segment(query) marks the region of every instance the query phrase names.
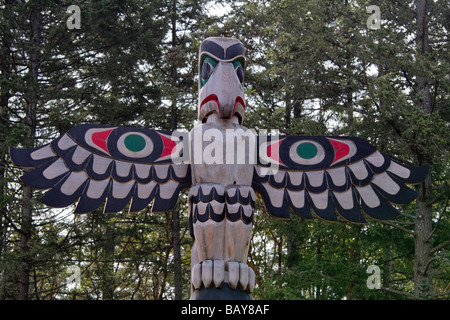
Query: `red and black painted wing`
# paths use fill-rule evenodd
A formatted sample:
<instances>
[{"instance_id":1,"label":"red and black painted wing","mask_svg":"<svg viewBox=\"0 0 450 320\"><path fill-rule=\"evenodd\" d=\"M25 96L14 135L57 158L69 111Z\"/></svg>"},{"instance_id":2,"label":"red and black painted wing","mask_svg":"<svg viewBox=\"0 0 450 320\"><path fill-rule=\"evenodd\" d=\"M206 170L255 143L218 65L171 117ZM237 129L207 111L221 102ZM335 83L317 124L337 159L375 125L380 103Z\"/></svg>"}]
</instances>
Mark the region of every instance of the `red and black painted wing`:
<instances>
[{"instance_id":1,"label":"red and black painted wing","mask_svg":"<svg viewBox=\"0 0 450 320\"><path fill-rule=\"evenodd\" d=\"M362 139L353 137L306 137L289 136L258 144L260 158L255 168L252 186L262 197L269 214L279 218L290 218L289 208L298 215L307 219L317 217L327 221L337 221L337 216L354 223L366 223L364 214L374 219L384 220L391 219L398 215L398 211L393 205L405 204L414 200L418 193L405 185L416 184L424 180L428 172L428 167L413 167L396 162ZM276 170L268 170L271 166Z\"/></svg>"},{"instance_id":2,"label":"red and black painted wing","mask_svg":"<svg viewBox=\"0 0 450 320\"><path fill-rule=\"evenodd\" d=\"M182 143L179 137L174 137L171 132L146 129L85 124L75 127L59 138L44 146L28 149L10 149L11 160L18 166L32 169L21 178L24 183L36 189L44 190L49 189L41 199L43 203L53 207L65 207L77 202L75 213L84 213L92 211L104 204L104 212L118 212L131 202L129 208L132 212L142 210L153 200L152 211L170 210L176 204L180 190L191 186L190 166L174 160L182 153Z\"/></svg>"}]
</instances>

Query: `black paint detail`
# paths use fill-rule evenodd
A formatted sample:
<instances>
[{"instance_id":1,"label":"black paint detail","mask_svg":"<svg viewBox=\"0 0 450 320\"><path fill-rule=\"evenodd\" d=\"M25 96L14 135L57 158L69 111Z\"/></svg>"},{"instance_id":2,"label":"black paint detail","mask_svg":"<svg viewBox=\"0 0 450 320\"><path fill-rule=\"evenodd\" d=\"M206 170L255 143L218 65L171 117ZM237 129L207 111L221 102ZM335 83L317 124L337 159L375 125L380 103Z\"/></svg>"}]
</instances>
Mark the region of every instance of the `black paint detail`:
<instances>
[{"instance_id":1,"label":"black paint detail","mask_svg":"<svg viewBox=\"0 0 450 320\"><path fill-rule=\"evenodd\" d=\"M245 56L245 48L242 43L237 43L231 46L226 49L226 54L225 59L230 60L228 59L232 59L238 56Z\"/></svg>"},{"instance_id":2,"label":"black paint detail","mask_svg":"<svg viewBox=\"0 0 450 320\"><path fill-rule=\"evenodd\" d=\"M242 204L235 213L231 213L226 210L227 221L228 220L234 222L239 220L242 219L242 220L245 224L249 224L252 223L254 214L254 210L252 206L252 213L250 217L249 217L244 214L244 210Z\"/></svg>"},{"instance_id":3,"label":"black paint detail","mask_svg":"<svg viewBox=\"0 0 450 320\"><path fill-rule=\"evenodd\" d=\"M199 188L198 194L192 198L193 203L203 202L205 203L210 202L213 200L215 200L221 203L225 203L225 195L220 195L215 188L216 187L213 187L210 192L209 194L203 194L203 189Z\"/></svg>"},{"instance_id":4,"label":"black paint detail","mask_svg":"<svg viewBox=\"0 0 450 320\"><path fill-rule=\"evenodd\" d=\"M224 59L225 55L224 54L224 50L221 46L214 42L209 40L206 40L202 43L201 48L201 52L205 52L209 53L219 59Z\"/></svg>"}]
</instances>

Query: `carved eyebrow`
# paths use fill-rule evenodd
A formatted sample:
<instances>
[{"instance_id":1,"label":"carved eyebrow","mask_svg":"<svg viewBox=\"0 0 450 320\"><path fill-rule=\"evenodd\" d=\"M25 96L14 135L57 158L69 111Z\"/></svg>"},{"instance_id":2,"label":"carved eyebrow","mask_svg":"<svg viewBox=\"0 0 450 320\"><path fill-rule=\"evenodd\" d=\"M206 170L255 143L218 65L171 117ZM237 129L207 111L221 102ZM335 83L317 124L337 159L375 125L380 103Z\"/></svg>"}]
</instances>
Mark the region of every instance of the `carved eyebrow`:
<instances>
[{"instance_id":1,"label":"carved eyebrow","mask_svg":"<svg viewBox=\"0 0 450 320\"><path fill-rule=\"evenodd\" d=\"M226 49L218 44L212 41L207 40L202 43L201 48L201 53L207 53L215 57L220 60L230 60L236 57L240 56L245 57L245 48L242 43L237 43L230 46Z\"/></svg>"},{"instance_id":2,"label":"carved eyebrow","mask_svg":"<svg viewBox=\"0 0 450 320\"><path fill-rule=\"evenodd\" d=\"M245 56L245 48L241 43L237 43L227 48L226 51L225 59L228 60L238 56Z\"/></svg>"},{"instance_id":3,"label":"carved eyebrow","mask_svg":"<svg viewBox=\"0 0 450 320\"><path fill-rule=\"evenodd\" d=\"M223 47L212 41L204 41L201 46L201 52L206 52L211 54L219 59L224 59L225 57L224 51Z\"/></svg>"}]
</instances>

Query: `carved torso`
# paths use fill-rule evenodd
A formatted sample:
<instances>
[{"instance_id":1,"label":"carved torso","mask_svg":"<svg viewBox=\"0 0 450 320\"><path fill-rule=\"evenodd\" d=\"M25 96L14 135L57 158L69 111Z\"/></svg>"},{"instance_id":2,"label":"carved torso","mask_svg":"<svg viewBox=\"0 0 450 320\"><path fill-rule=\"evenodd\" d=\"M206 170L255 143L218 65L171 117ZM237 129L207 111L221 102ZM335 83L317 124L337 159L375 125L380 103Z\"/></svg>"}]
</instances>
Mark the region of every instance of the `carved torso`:
<instances>
[{"instance_id":1,"label":"carved torso","mask_svg":"<svg viewBox=\"0 0 450 320\"><path fill-rule=\"evenodd\" d=\"M189 195L189 213L191 225L191 233L195 240L192 251L192 283L194 289L199 289L203 284L206 288L213 283L218 287L225 281L232 287L239 285L243 290L247 289L249 277L252 282L250 287L254 287L254 273L246 264L252 229L253 209L255 201L255 193L251 187L253 171L252 157L248 153L250 141L253 134L246 128L238 124L237 118L218 121L216 115L211 115L208 119L207 123L196 126L190 133L191 143L191 165L192 185ZM248 139L239 143L238 139L244 139L245 135ZM233 135L237 130L244 135ZM239 279L247 274L246 279ZM212 275L205 276L205 272ZM248 152L244 157L243 152Z\"/></svg>"}]
</instances>

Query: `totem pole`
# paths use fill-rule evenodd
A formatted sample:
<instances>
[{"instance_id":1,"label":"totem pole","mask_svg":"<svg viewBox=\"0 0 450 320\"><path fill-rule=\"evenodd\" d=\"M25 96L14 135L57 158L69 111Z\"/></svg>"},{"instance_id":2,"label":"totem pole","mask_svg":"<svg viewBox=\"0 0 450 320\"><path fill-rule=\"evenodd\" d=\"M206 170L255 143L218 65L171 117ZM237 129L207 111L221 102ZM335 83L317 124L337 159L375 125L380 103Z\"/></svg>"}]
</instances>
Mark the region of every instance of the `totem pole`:
<instances>
[{"instance_id":1,"label":"totem pole","mask_svg":"<svg viewBox=\"0 0 450 320\"><path fill-rule=\"evenodd\" d=\"M154 212L170 210L176 205L180 190L188 188L190 233L194 240L191 259L191 299L248 299L255 286L255 273L246 263L251 237L256 191L264 203L268 213L276 218L290 219L290 211L305 219L319 218L326 221L347 221L353 223L365 223L365 216L375 219L385 220L394 218L399 213L391 204L404 204L415 200L417 193L405 185L421 183L429 171L427 167L413 167L396 162L363 140L355 137L272 136L257 134L242 125L246 108L244 92L245 47L238 40L230 38L208 38L201 43L199 54L199 75L198 124L188 133L146 129L86 124L77 126L47 145L30 149L10 149L11 160L18 166L30 169L20 180L36 189L48 190L40 200L51 207L66 207L76 202L75 213L91 212L104 204L104 213L119 212L129 203L128 210L132 212L141 210L151 203Z\"/></svg>"}]
</instances>

